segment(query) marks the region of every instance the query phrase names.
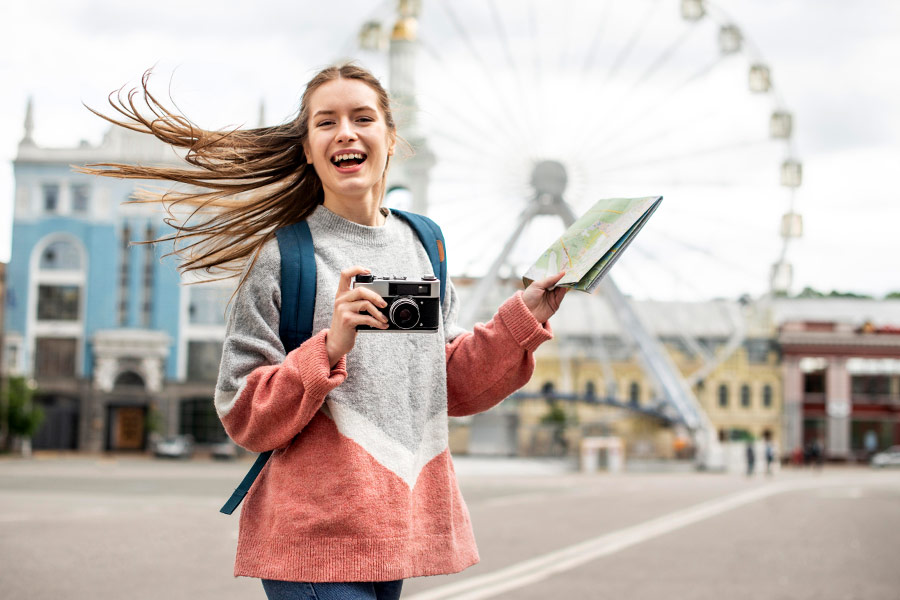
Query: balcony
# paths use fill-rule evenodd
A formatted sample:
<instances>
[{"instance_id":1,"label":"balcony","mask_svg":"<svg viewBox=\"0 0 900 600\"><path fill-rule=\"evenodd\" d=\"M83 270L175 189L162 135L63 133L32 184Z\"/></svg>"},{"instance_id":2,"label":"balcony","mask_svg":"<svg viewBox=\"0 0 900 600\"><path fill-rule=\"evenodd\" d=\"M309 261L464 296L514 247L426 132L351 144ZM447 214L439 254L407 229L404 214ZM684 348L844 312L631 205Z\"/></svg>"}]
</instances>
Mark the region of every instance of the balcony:
<instances>
[{"instance_id":1,"label":"balcony","mask_svg":"<svg viewBox=\"0 0 900 600\"><path fill-rule=\"evenodd\" d=\"M867 405L890 406L900 407L900 395L885 393L870 393L866 394L860 393L854 393L851 395L852 405Z\"/></svg>"}]
</instances>

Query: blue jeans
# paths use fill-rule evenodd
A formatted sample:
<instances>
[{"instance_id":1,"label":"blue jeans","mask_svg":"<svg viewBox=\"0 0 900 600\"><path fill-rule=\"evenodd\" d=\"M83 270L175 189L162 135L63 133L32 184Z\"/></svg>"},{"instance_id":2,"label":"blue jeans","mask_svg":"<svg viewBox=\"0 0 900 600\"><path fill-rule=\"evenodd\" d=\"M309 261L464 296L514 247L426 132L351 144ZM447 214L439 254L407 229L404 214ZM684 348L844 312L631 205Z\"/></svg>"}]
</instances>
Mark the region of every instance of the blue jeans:
<instances>
[{"instance_id":1,"label":"blue jeans","mask_svg":"<svg viewBox=\"0 0 900 600\"><path fill-rule=\"evenodd\" d=\"M269 600L398 600L400 596L403 580L383 582L311 583L261 579L264 590Z\"/></svg>"}]
</instances>

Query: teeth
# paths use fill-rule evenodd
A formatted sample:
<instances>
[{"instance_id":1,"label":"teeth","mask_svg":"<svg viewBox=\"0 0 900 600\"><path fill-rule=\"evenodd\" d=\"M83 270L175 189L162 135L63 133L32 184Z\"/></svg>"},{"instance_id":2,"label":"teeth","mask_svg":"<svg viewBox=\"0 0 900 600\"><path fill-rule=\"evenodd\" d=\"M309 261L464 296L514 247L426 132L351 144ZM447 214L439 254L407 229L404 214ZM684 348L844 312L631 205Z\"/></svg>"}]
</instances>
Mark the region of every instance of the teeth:
<instances>
[{"instance_id":1,"label":"teeth","mask_svg":"<svg viewBox=\"0 0 900 600\"><path fill-rule=\"evenodd\" d=\"M332 162L339 162L345 160L349 160L354 159L363 160L363 155L358 153L349 153L335 156L332 160Z\"/></svg>"}]
</instances>

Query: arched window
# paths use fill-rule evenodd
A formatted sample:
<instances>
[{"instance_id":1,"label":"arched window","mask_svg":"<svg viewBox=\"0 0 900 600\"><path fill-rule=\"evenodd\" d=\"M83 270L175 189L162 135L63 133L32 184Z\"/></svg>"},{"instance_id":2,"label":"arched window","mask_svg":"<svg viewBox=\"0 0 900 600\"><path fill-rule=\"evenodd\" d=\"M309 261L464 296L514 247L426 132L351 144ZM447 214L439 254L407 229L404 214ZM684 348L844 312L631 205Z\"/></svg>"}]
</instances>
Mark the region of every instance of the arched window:
<instances>
[{"instance_id":1,"label":"arched window","mask_svg":"<svg viewBox=\"0 0 900 600\"><path fill-rule=\"evenodd\" d=\"M633 405L638 405L640 400L640 385L637 381L630 383L629 392L629 403Z\"/></svg>"},{"instance_id":2,"label":"arched window","mask_svg":"<svg viewBox=\"0 0 900 600\"><path fill-rule=\"evenodd\" d=\"M75 270L80 270L82 265L82 260L80 248L72 242L67 240L57 240L49 243L41 253L39 260L39 269L44 270L59 271L66 270L70 271Z\"/></svg>"},{"instance_id":3,"label":"arched window","mask_svg":"<svg viewBox=\"0 0 900 600\"><path fill-rule=\"evenodd\" d=\"M773 394L772 385L766 384L763 388L763 406L766 408L771 408L773 401Z\"/></svg>"},{"instance_id":4,"label":"arched window","mask_svg":"<svg viewBox=\"0 0 900 600\"><path fill-rule=\"evenodd\" d=\"M596 398L596 387L593 381L587 381L585 388L585 396L588 401L594 401Z\"/></svg>"},{"instance_id":5,"label":"arched window","mask_svg":"<svg viewBox=\"0 0 900 600\"><path fill-rule=\"evenodd\" d=\"M729 395L728 390L728 386L725 384L720 384L718 388L718 403L719 407L724 408L728 406Z\"/></svg>"},{"instance_id":6,"label":"arched window","mask_svg":"<svg viewBox=\"0 0 900 600\"><path fill-rule=\"evenodd\" d=\"M114 384L114 388L120 388L124 387L129 388L144 388L145 383L142 377L138 374L132 371L122 371L116 378Z\"/></svg>"},{"instance_id":7,"label":"arched window","mask_svg":"<svg viewBox=\"0 0 900 600\"><path fill-rule=\"evenodd\" d=\"M749 408L751 404L751 393L750 386L746 384L742 385L740 390L741 406L744 408Z\"/></svg>"},{"instance_id":8,"label":"arched window","mask_svg":"<svg viewBox=\"0 0 900 600\"><path fill-rule=\"evenodd\" d=\"M555 391L554 383L550 381L546 381L541 388L541 393L547 396L553 395Z\"/></svg>"}]
</instances>

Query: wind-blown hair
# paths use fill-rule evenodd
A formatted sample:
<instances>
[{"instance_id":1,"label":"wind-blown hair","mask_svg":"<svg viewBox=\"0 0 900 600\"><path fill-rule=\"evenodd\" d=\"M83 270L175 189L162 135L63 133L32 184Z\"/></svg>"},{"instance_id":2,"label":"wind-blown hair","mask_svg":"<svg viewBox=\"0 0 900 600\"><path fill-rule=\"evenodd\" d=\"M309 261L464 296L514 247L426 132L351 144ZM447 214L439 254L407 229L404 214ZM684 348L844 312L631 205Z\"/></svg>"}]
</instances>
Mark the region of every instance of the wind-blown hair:
<instances>
[{"instance_id":1,"label":"wind-blown hair","mask_svg":"<svg viewBox=\"0 0 900 600\"><path fill-rule=\"evenodd\" d=\"M309 125L309 101L313 92L327 82L338 79L357 79L369 85L375 92L390 135L396 138L396 129L387 92L368 70L351 63L326 68L317 73L306 86L297 116L287 123L270 127L216 131L202 129L183 116L164 107L148 89L150 70L143 75L140 87L131 90L123 97L122 89L109 95L109 103L121 117L114 118L87 107L92 112L117 126L152 135L173 147L187 149L184 159L190 166L185 168L107 163L88 164L76 170L89 174L117 178L166 181L184 185L188 191L170 190L163 193L139 188L131 202L161 202L167 213L165 220L175 231L152 242L173 241L173 253L180 259L179 269L183 272L198 271L219 279L238 276L248 260L253 261L264 243L273 236L276 229L306 219L324 199L322 184L311 163L307 162L304 151ZM387 165L381 181L381 195L383 199Z\"/></svg>"}]
</instances>

